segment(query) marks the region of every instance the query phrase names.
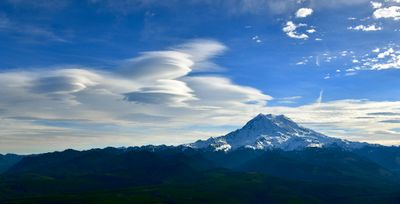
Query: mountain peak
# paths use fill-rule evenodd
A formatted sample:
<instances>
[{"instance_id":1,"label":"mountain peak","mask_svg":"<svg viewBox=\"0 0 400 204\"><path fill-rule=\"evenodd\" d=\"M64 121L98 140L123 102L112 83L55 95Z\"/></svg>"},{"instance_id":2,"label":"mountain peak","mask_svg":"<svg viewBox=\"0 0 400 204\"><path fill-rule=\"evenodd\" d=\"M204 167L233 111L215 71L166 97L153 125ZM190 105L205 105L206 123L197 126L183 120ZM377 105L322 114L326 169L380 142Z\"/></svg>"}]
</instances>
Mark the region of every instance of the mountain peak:
<instances>
[{"instance_id":1,"label":"mountain peak","mask_svg":"<svg viewBox=\"0 0 400 204\"><path fill-rule=\"evenodd\" d=\"M263 114L261 113L259 114L249 121L249 122L255 120L260 120L271 119L275 117L275 115L269 114Z\"/></svg>"},{"instance_id":2,"label":"mountain peak","mask_svg":"<svg viewBox=\"0 0 400 204\"><path fill-rule=\"evenodd\" d=\"M309 147L321 147L334 145L345 146L356 143L352 143L337 138L333 138L303 127L284 115L263 114L259 114L246 123L243 127L224 136L214 137L204 141L199 141L187 145L194 148L212 148L218 151L220 150L227 151L242 147L256 149L273 149L294 150Z\"/></svg>"},{"instance_id":3,"label":"mountain peak","mask_svg":"<svg viewBox=\"0 0 400 204\"><path fill-rule=\"evenodd\" d=\"M249 122L254 121L264 120L265 122L265 120L269 121L274 120L284 121L284 120L288 121L292 121L289 118L284 115L279 115L267 114L263 114L261 113L259 114L249 121Z\"/></svg>"},{"instance_id":4,"label":"mountain peak","mask_svg":"<svg viewBox=\"0 0 400 204\"><path fill-rule=\"evenodd\" d=\"M284 115L263 114L260 113L255 117L246 123L246 125L242 128L245 129L253 129L264 130L262 129L274 130L282 128L286 129L299 128L299 126L293 121Z\"/></svg>"}]
</instances>

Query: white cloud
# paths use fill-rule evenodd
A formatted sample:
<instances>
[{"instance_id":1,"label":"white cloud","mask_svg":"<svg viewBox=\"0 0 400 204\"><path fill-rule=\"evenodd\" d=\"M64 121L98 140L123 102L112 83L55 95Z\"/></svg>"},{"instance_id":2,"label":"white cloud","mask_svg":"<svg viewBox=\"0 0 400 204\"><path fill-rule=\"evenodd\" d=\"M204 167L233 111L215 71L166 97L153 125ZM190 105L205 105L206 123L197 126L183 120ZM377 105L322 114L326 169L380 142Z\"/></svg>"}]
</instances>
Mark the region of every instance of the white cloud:
<instances>
[{"instance_id":1,"label":"white cloud","mask_svg":"<svg viewBox=\"0 0 400 204\"><path fill-rule=\"evenodd\" d=\"M147 52L143 53L138 57L127 60L122 64L120 69L120 73L135 80L145 81L149 81L151 82L158 79L174 79L183 76L187 74L191 71L191 67L194 63L191 59L190 55L186 53L174 51L155 51L153 52Z\"/></svg>"},{"instance_id":2,"label":"white cloud","mask_svg":"<svg viewBox=\"0 0 400 204\"><path fill-rule=\"evenodd\" d=\"M382 7L384 5L380 2L376 2L372 1L370 2L373 9L378 9Z\"/></svg>"},{"instance_id":3,"label":"white cloud","mask_svg":"<svg viewBox=\"0 0 400 204\"><path fill-rule=\"evenodd\" d=\"M296 18L304 18L311 15L313 13L313 9L309 8L300 8L296 13Z\"/></svg>"},{"instance_id":4,"label":"white cloud","mask_svg":"<svg viewBox=\"0 0 400 204\"><path fill-rule=\"evenodd\" d=\"M289 32L293 32L297 29L297 25L292 22L293 21L289 21L285 24L287 25L283 28L283 31L287 33Z\"/></svg>"},{"instance_id":5,"label":"white cloud","mask_svg":"<svg viewBox=\"0 0 400 204\"><path fill-rule=\"evenodd\" d=\"M376 10L375 10L373 14L374 18L380 19L381 18L391 18L395 20L399 20L400 18L400 6L392 6L384 8L380 8Z\"/></svg>"},{"instance_id":6,"label":"white cloud","mask_svg":"<svg viewBox=\"0 0 400 204\"><path fill-rule=\"evenodd\" d=\"M366 25L360 25L353 27L348 27L349 30L366 31L364 32L377 31L382 30L382 27L377 26L374 24L375 25L370 25L364 26Z\"/></svg>"},{"instance_id":7,"label":"white cloud","mask_svg":"<svg viewBox=\"0 0 400 204\"><path fill-rule=\"evenodd\" d=\"M397 46L397 48L389 46L389 47L384 48L380 49L382 51L375 53L377 55L368 58L364 58L363 60L364 64L364 68L368 68L374 70L396 69L400 69L400 50Z\"/></svg>"},{"instance_id":8,"label":"white cloud","mask_svg":"<svg viewBox=\"0 0 400 204\"><path fill-rule=\"evenodd\" d=\"M254 88L243 86L236 85L229 80L223 77L215 76L189 76L182 79L191 87L192 87L197 96L201 100L197 101L194 101L190 104L196 104L200 107L202 106L211 107L216 108L214 107L223 108L225 105L245 107L248 104L258 105L261 107L265 105L267 100L271 100L273 98L264 94L260 91Z\"/></svg>"},{"instance_id":9,"label":"white cloud","mask_svg":"<svg viewBox=\"0 0 400 204\"><path fill-rule=\"evenodd\" d=\"M298 33L296 30L300 27L302 27L306 25L304 24L296 24L291 21L288 21L283 29L283 33L284 31L290 38L299 39L307 39L310 37L306 34L302 33Z\"/></svg>"},{"instance_id":10,"label":"white cloud","mask_svg":"<svg viewBox=\"0 0 400 204\"><path fill-rule=\"evenodd\" d=\"M273 100L277 101L277 103L284 104L295 104L297 100L301 99L303 97L301 96L291 96L289 97L277 98Z\"/></svg>"},{"instance_id":11,"label":"white cloud","mask_svg":"<svg viewBox=\"0 0 400 204\"><path fill-rule=\"evenodd\" d=\"M364 70L377 70L396 69L400 69L400 46L399 46L395 44L388 44L390 45L379 48L372 49L370 52L353 58L352 61L356 66L347 70L351 70L352 72Z\"/></svg>"},{"instance_id":12,"label":"white cloud","mask_svg":"<svg viewBox=\"0 0 400 204\"><path fill-rule=\"evenodd\" d=\"M54 147L67 148L77 144L88 144L99 138L94 144L103 145L122 145L121 140L126 145L135 145L154 142L159 143L176 144L197 139L201 136L210 136L221 132L208 130L200 135L192 135L199 132L191 126L214 126L239 124L264 108L271 97L254 88L240 85L223 76L212 76L200 73L207 70L206 64L211 66L209 71L216 70L211 59L221 54L226 48L222 43L210 40L195 40L166 50L145 52L136 57L123 61L115 68L104 70L75 66L69 66L9 71L0 72L0 119L1 123L0 127L1 150L5 151L11 143L15 151L36 151L38 150L26 148L27 143L47 144L52 142L58 145L44 145L40 147L41 151ZM28 143L25 138L30 138Z\"/></svg>"},{"instance_id":13,"label":"white cloud","mask_svg":"<svg viewBox=\"0 0 400 204\"><path fill-rule=\"evenodd\" d=\"M196 72L203 71L217 71L223 69L208 59L213 57L218 56L225 52L228 48L226 46L218 42L211 40L197 39L172 48L174 50L190 55L189 58L195 63L191 67L192 71Z\"/></svg>"},{"instance_id":14,"label":"white cloud","mask_svg":"<svg viewBox=\"0 0 400 204\"><path fill-rule=\"evenodd\" d=\"M309 59L305 58L300 61L295 64L297 65L304 65L308 63L309 61Z\"/></svg>"},{"instance_id":15,"label":"white cloud","mask_svg":"<svg viewBox=\"0 0 400 204\"><path fill-rule=\"evenodd\" d=\"M316 29L312 28L310 29L308 29L307 32L311 34L316 32Z\"/></svg>"},{"instance_id":16,"label":"white cloud","mask_svg":"<svg viewBox=\"0 0 400 204\"><path fill-rule=\"evenodd\" d=\"M317 100L316 99L316 104L320 105L322 103L324 91L322 89L319 94L319 96Z\"/></svg>"},{"instance_id":17,"label":"white cloud","mask_svg":"<svg viewBox=\"0 0 400 204\"><path fill-rule=\"evenodd\" d=\"M261 43L262 41L259 36L255 35L257 36L253 36L252 39L253 41L257 43Z\"/></svg>"},{"instance_id":18,"label":"white cloud","mask_svg":"<svg viewBox=\"0 0 400 204\"><path fill-rule=\"evenodd\" d=\"M284 114L308 127L315 129L328 135L358 141L364 141L373 143L388 144L400 144L399 138L400 132L396 130L399 128L399 124L390 122L400 118L400 101L380 101L358 100L336 100L338 101L321 102L317 101L316 103L295 107L286 107L282 106L278 107L268 107L268 112L278 114Z\"/></svg>"},{"instance_id":19,"label":"white cloud","mask_svg":"<svg viewBox=\"0 0 400 204\"><path fill-rule=\"evenodd\" d=\"M386 57L390 56L394 53L395 53L394 49L393 48L389 48L389 49L385 51L378 54L377 58L382 59Z\"/></svg>"},{"instance_id":20,"label":"white cloud","mask_svg":"<svg viewBox=\"0 0 400 204\"><path fill-rule=\"evenodd\" d=\"M177 80L159 79L154 82L151 86L143 87L136 91L129 92L124 94L125 98L124 99L128 101L146 104L166 104L170 106L177 106L175 107L184 106L188 104L185 102L192 100L198 100L193 94L193 92L191 88L187 86L184 82Z\"/></svg>"}]
</instances>

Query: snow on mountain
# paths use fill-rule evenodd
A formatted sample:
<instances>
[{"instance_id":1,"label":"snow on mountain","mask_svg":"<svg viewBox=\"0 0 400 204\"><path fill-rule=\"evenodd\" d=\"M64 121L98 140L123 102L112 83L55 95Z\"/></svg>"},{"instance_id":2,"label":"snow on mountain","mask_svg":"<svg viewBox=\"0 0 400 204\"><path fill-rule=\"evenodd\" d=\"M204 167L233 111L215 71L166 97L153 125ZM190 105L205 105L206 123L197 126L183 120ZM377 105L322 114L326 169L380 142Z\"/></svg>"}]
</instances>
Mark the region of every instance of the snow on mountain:
<instances>
[{"instance_id":1,"label":"snow on mountain","mask_svg":"<svg viewBox=\"0 0 400 204\"><path fill-rule=\"evenodd\" d=\"M290 119L283 115L260 114L248 122L243 127L224 136L216 137L212 137L206 140L199 140L193 143L184 146L200 149L205 148L210 148L216 151L228 151L243 147L246 148L266 150L275 149L281 149L287 151L303 149L309 147L332 147L334 146L346 149L351 149L360 148L368 144L365 143L353 142L337 138L332 138L299 125Z\"/></svg>"}]
</instances>

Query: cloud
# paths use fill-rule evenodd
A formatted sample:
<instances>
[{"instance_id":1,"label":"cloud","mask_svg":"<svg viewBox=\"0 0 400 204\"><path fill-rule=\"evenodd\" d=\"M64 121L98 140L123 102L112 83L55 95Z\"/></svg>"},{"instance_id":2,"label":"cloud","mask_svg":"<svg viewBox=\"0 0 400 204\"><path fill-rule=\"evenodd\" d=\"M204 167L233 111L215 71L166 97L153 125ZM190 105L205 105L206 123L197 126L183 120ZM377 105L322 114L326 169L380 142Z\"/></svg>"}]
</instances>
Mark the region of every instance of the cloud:
<instances>
[{"instance_id":1,"label":"cloud","mask_svg":"<svg viewBox=\"0 0 400 204\"><path fill-rule=\"evenodd\" d=\"M19 35L23 36L19 38L23 40L34 40L37 42L44 41L65 42L67 41L63 38L59 36L50 30L45 28L33 25L29 25L24 23L17 22L10 19L6 16L0 14L0 32L7 32L12 33L16 36L13 37L19 37ZM27 39L28 36L31 39Z\"/></svg>"},{"instance_id":2,"label":"cloud","mask_svg":"<svg viewBox=\"0 0 400 204\"><path fill-rule=\"evenodd\" d=\"M376 2L372 1L370 2L373 9L378 9L382 7L384 5L380 2Z\"/></svg>"},{"instance_id":3,"label":"cloud","mask_svg":"<svg viewBox=\"0 0 400 204\"><path fill-rule=\"evenodd\" d=\"M125 98L124 99L128 101L136 102L140 103L161 104L166 104L170 106L184 106L186 101L190 100L194 100L197 98L193 94L192 89L187 86L183 81L160 79L156 81L151 86L143 87L137 91L126 93L124 93Z\"/></svg>"},{"instance_id":4,"label":"cloud","mask_svg":"<svg viewBox=\"0 0 400 204\"><path fill-rule=\"evenodd\" d=\"M370 25L364 26L366 25L360 25L352 27L348 27L348 30L352 30L363 31L368 32L373 31L377 31L382 30L382 27L377 26L374 24L375 25Z\"/></svg>"},{"instance_id":5,"label":"cloud","mask_svg":"<svg viewBox=\"0 0 400 204\"><path fill-rule=\"evenodd\" d=\"M262 41L259 36L255 35L257 36L254 36L251 38L254 42L259 43L263 42Z\"/></svg>"},{"instance_id":6,"label":"cloud","mask_svg":"<svg viewBox=\"0 0 400 204\"><path fill-rule=\"evenodd\" d=\"M296 13L296 18L304 18L311 15L313 13L313 9L309 8L300 8Z\"/></svg>"},{"instance_id":7,"label":"cloud","mask_svg":"<svg viewBox=\"0 0 400 204\"><path fill-rule=\"evenodd\" d=\"M307 30L305 31L311 34L316 32L316 29L312 28Z\"/></svg>"},{"instance_id":8,"label":"cloud","mask_svg":"<svg viewBox=\"0 0 400 204\"><path fill-rule=\"evenodd\" d=\"M386 123L400 123L400 119L393 119L391 120L385 120L379 122Z\"/></svg>"},{"instance_id":9,"label":"cloud","mask_svg":"<svg viewBox=\"0 0 400 204\"><path fill-rule=\"evenodd\" d=\"M374 52L370 55L372 56L362 58L361 61L363 62L361 68L364 69L378 70L395 69L400 69L400 49L398 46L392 45L387 46L389 47L380 48L378 52Z\"/></svg>"},{"instance_id":10,"label":"cloud","mask_svg":"<svg viewBox=\"0 0 400 204\"><path fill-rule=\"evenodd\" d=\"M199 101L194 101L190 104L197 104L203 106L211 107L216 108L224 108L224 106L247 106L248 104L257 105L260 107L266 105L266 101L273 98L264 94L260 91L254 88L243 86L239 86L233 83L228 79L223 77L215 76L190 76L183 79L194 91Z\"/></svg>"},{"instance_id":11,"label":"cloud","mask_svg":"<svg viewBox=\"0 0 400 204\"><path fill-rule=\"evenodd\" d=\"M146 9L154 7L163 7L172 9L177 7L204 6L211 6L217 9L222 9L226 11L230 14L242 14L246 13L255 14L259 14L267 11L271 11L275 13L283 13L293 5L287 3L291 1L284 2L275 0L233 0L229 1L217 0L190 0L182 2L175 0L167 1L145 0L126 0L122 1L100 0L91 0L92 3L104 6L114 11L126 13L140 9Z\"/></svg>"},{"instance_id":12,"label":"cloud","mask_svg":"<svg viewBox=\"0 0 400 204\"><path fill-rule=\"evenodd\" d=\"M385 51L378 54L377 57L377 58L382 59L392 55L395 53L394 49L391 47Z\"/></svg>"},{"instance_id":13,"label":"cloud","mask_svg":"<svg viewBox=\"0 0 400 204\"><path fill-rule=\"evenodd\" d=\"M194 40L187 43L171 48L171 50L163 51L147 52L143 53L138 57L128 60L122 65L121 74L127 76L140 83L140 88L132 92L124 93L124 99L129 101L141 103L151 103L155 104L163 102L172 106L183 106L185 101L196 99L191 88L184 82L179 79L192 72L213 71L218 70L219 66L209 60L211 58L219 55L226 50L225 46L218 42L210 40Z\"/></svg>"},{"instance_id":14,"label":"cloud","mask_svg":"<svg viewBox=\"0 0 400 204\"><path fill-rule=\"evenodd\" d=\"M296 24L291 21L289 21L285 24L287 25L282 29L290 38L299 39L307 39L310 37L307 34L303 33L298 33L297 30L300 26L301 27L305 26L305 24Z\"/></svg>"},{"instance_id":15,"label":"cloud","mask_svg":"<svg viewBox=\"0 0 400 204\"><path fill-rule=\"evenodd\" d=\"M324 93L322 89L319 94L319 96L317 100L316 99L316 104L321 104L323 99L323 93Z\"/></svg>"},{"instance_id":16,"label":"cloud","mask_svg":"<svg viewBox=\"0 0 400 204\"><path fill-rule=\"evenodd\" d=\"M218 42L210 40L202 39L197 39L172 48L172 49L180 52L189 54L190 56L189 58L195 63L190 67L194 72L209 71L221 71L221 67L209 60L209 59L220 55L227 50L226 46Z\"/></svg>"},{"instance_id":17,"label":"cloud","mask_svg":"<svg viewBox=\"0 0 400 204\"><path fill-rule=\"evenodd\" d=\"M92 3L103 6L114 11L126 13L140 9L147 9L155 7L162 7L171 9L182 8L205 6L209 6L214 8L218 10L223 10L231 15L254 14L258 15L261 14L266 14L266 12L270 12L274 14L282 14L295 7L297 4L295 0L287 0L283 1L279 0L232 0L228 1L222 0L190 0L183 2L175 0L167 1L145 0L126 0L122 1L100 0L91 0Z\"/></svg>"},{"instance_id":18,"label":"cloud","mask_svg":"<svg viewBox=\"0 0 400 204\"><path fill-rule=\"evenodd\" d=\"M52 10L57 9L61 9L66 7L70 2L65 0L37 0L33 1L21 0L7 0L7 2L17 7L23 7L34 8Z\"/></svg>"},{"instance_id":19,"label":"cloud","mask_svg":"<svg viewBox=\"0 0 400 204\"><path fill-rule=\"evenodd\" d=\"M320 8L342 8L348 6L355 6L365 4L370 2L370 0L354 0L350 1L346 0L338 0L334 1L328 0L309 0L310 7L315 8L315 7Z\"/></svg>"},{"instance_id":20,"label":"cloud","mask_svg":"<svg viewBox=\"0 0 400 204\"><path fill-rule=\"evenodd\" d=\"M152 82L158 79L173 79L181 77L187 74L193 70L190 68L195 63L190 59L191 55L182 52L172 51L155 51L151 52L144 52L138 57L126 60L121 64L120 73L125 76L130 77L135 80L146 81Z\"/></svg>"},{"instance_id":21,"label":"cloud","mask_svg":"<svg viewBox=\"0 0 400 204\"><path fill-rule=\"evenodd\" d=\"M332 62L333 59L337 59L342 61L349 67L345 69L345 72L335 73L337 76L341 74L345 76L349 76L354 75L361 71L369 70L373 70L378 71L392 69L400 69L400 45L391 43L387 45L380 47L374 47L369 50L371 51L357 53L353 51L348 51L337 54L330 54L333 56L323 56L327 59L323 60L326 62Z\"/></svg>"},{"instance_id":22,"label":"cloud","mask_svg":"<svg viewBox=\"0 0 400 204\"><path fill-rule=\"evenodd\" d=\"M379 116L400 116L400 113L388 112L372 112L374 113L369 113L366 115Z\"/></svg>"},{"instance_id":23,"label":"cloud","mask_svg":"<svg viewBox=\"0 0 400 204\"><path fill-rule=\"evenodd\" d=\"M209 136L222 133L214 130L202 131L201 135L197 135L196 125L213 126L240 124L264 108L271 97L254 88L237 84L225 76L209 75L210 70L215 72L215 64L212 59L222 54L227 48L219 42L212 40L195 40L163 50L144 52L135 57L120 61L117 66L104 70L79 66L59 66L12 70L0 72L0 104L1 110L0 149L6 150L5 145L13 144L14 151L36 151L25 146L34 143L38 145L53 142L59 147L67 148L74 144L78 148L84 144L89 146L95 137L98 141L92 144L114 145L122 145L121 141L127 142L123 145L135 145L149 143L177 144L197 139L201 136ZM158 118L169 123L151 122L147 116ZM41 151L54 146L44 144ZM29 138L30 142L18 142Z\"/></svg>"},{"instance_id":24,"label":"cloud","mask_svg":"<svg viewBox=\"0 0 400 204\"><path fill-rule=\"evenodd\" d=\"M382 18L389 19L400 20L400 7L398 6L389 6L391 7L380 8L376 10L375 10L373 14L374 18L378 19Z\"/></svg>"},{"instance_id":25,"label":"cloud","mask_svg":"<svg viewBox=\"0 0 400 204\"><path fill-rule=\"evenodd\" d=\"M393 122L399 119L400 111L400 101L381 101L359 100L337 100L335 101L331 101L318 103L318 102L301 106L293 107L275 106L277 107L268 107L266 112L278 114L284 114L306 126L324 133L328 135L353 140L384 144L400 144L398 140L400 133L392 130L400 127L399 124ZM387 121L386 123L382 123L382 121Z\"/></svg>"},{"instance_id":26,"label":"cloud","mask_svg":"<svg viewBox=\"0 0 400 204\"><path fill-rule=\"evenodd\" d=\"M90 0L91 3L107 8L107 9L125 14L140 9L148 9L156 7L161 7L178 10L181 9L189 10L193 7L199 8L200 7L209 7L221 14L221 10L229 15L241 15L245 14L260 15L278 15L287 14L297 10L301 4L305 4L314 9L336 8L346 6L351 6L369 3L370 0L338 0L334 1L328 0L310 0L306 1L290 0L228 0L230 1L222 0L188 0L184 2L176 0L165 1L147 0L126 0L122 1L102 0Z\"/></svg>"},{"instance_id":27,"label":"cloud","mask_svg":"<svg viewBox=\"0 0 400 204\"><path fill-rule=\"evenodd\" d=\"M80 69L65 69L61 70L58 70L47 73L44 73L40 76L36 76L34 80L30 82L32 85L31 90L36 93L55 94L68 94L78 92L83 90L91 86L95 86L98 82L100 80L101 76L86 70Z\"/></svg>"},{"instance_id":28,"label":"cloud","mask_svg":"<svg viewBox=\"0 0 400 204\"><path fill-rule=\"evenodd\" d=\"M287 21L285 26L283 27L283 31L288 37L296 39L301 39L305 40L309 38L309 37L310 36L305 33L312 34L316 32L315 26L309 26L305 23L299 23L297 24L292 21ZM313 9L309 8L299 8L295 14L296 19L297 18L304 18L311 15L313 13ZM301 30L301 31L298 30L302 29Z\"/></svg>"},{"instance_id":29,"label":"cloud","mask_svg":"<svg viewBox=\"0 0 400 204\"><path fill-rule=\"evenodd\" d=\"M303 97L301 96L291 96L291 97L275 98L274 100L278 102L276 103L285 104L295 104L297 100L301 99Z\"/></svg>"}]
</instances>

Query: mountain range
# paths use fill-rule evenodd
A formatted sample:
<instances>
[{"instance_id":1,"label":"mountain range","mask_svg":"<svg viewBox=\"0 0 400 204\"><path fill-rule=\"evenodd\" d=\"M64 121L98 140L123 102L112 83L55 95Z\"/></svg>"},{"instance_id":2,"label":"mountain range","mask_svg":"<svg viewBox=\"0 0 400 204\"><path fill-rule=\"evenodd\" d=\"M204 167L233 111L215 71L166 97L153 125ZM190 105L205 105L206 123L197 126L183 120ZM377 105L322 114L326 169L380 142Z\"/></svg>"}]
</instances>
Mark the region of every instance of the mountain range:
<instances>
[{"instance_id":1,"label":"mountain range","mask_svg":"<svg viewBox=\"0 0 400 204\"><path fill-rule=\"evenodd\" d=\"M266 115L260 114L248 122L241 128L225 135L178 146L146 146L138 147L93 149L84 151L68 150L57 152L22 156L9 154L0 156L0 203L400 203L400 148L351 141L330 137L299 125L284 115Z\"/></svg>"}]
</instances>

